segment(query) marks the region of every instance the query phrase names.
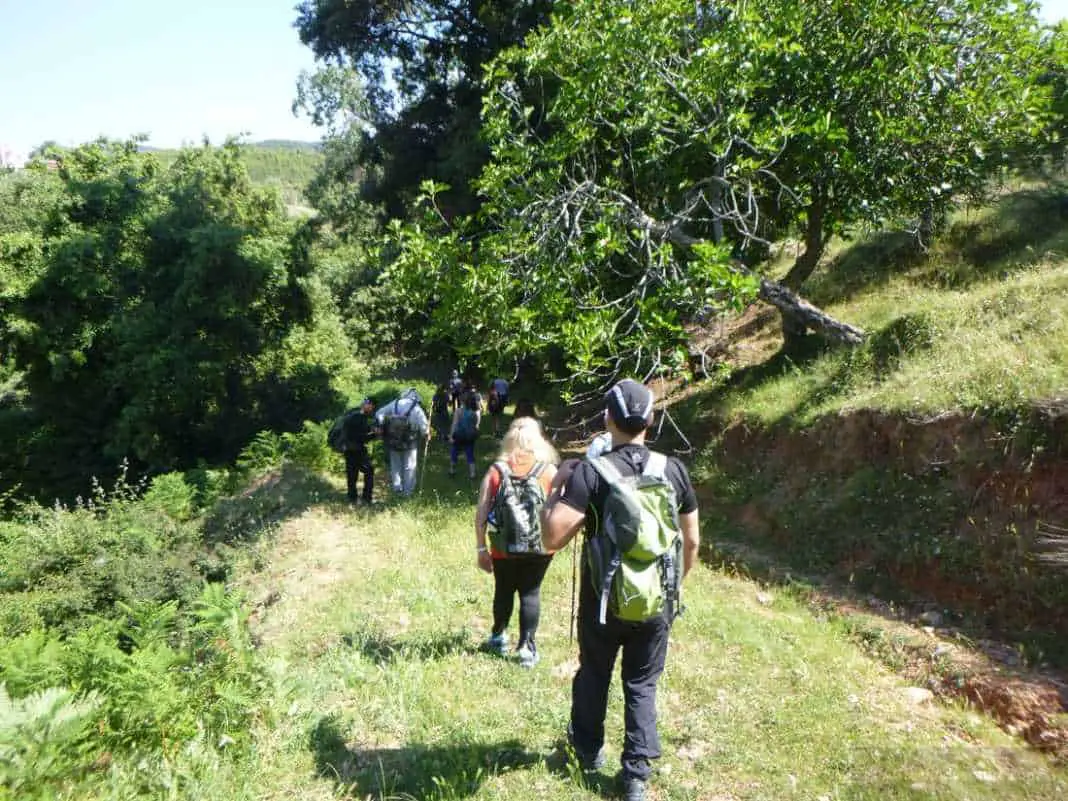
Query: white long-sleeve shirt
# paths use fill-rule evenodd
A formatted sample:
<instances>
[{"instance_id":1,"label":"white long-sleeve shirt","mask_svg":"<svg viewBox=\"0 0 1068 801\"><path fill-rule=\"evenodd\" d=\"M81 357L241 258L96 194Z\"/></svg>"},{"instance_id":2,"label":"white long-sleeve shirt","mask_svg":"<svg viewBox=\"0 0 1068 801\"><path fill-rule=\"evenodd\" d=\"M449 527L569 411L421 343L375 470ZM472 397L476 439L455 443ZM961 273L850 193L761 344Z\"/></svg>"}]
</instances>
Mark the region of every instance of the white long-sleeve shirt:
<instances>
[{"instance_id":1,"label":"white long-sleeve shirt","mask_svg":"<svg viewBox=\"0 0 1068 801\"><path fill-rule=\"evenodd\" d=\"M376 414L376 421L379 426L383 426L387 417L395 415L408 416L409 423L413 430L421 437L426 437L429 431L429 421L424 410L413 398L399 398L382 407Z\"/></svg>"}]
</instances>

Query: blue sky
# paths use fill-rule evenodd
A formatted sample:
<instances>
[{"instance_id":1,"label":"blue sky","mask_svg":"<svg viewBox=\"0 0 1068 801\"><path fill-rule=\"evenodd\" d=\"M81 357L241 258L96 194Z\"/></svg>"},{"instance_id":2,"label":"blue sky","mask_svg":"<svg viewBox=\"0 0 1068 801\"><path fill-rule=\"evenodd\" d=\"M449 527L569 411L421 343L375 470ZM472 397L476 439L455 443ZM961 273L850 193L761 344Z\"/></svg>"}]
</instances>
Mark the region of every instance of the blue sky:
<instances>
[{"instance_id":1,"label":"blue sky","mask_svg":"<svg viewBox=\"0 0 1068 801\"><path fill-rule=\"evenodd\" d=\"M120 137L147 132L153 145L173 146L209 135L214 142L246 130L253 139L275 138L318 139L320 134L305 120L293 117L290 109L299 72L315 64L310 50L302 45L293 26L296 0L59 0L0 0L0 144L21 153L50 138L69 145L103 136Z\"/></svg>"},{"instance_id":2,"label":"blue sky","mask_svg":"<svg viewBox=\"0 0 1068 801\"><path fill-rule=\"evenodd\" d=\"M0 0L0 149L22 154L48 138L72 145L104 135L120 138L137 133L149 133L151 144L163 147L198 141L205 135L218 142L228 135L247 132L253 140L269 138L318 139L320 134L305 120L293 117L290 108L299 71L314 67L311 51L301 45L293 27L295 0ZM1042 14L1049 21L1068 17L1068 0L1044 0Z\"/></svg>"}]
</instances>

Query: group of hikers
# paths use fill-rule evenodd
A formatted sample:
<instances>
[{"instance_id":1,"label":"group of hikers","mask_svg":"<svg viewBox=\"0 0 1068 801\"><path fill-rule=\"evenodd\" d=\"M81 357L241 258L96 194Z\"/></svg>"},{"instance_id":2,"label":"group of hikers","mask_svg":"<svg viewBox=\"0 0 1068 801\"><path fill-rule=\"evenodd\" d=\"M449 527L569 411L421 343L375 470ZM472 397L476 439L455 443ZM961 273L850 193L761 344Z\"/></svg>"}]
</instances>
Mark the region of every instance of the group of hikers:
<instances>
[{"instance_id":1,"label":"group of hikers","mask_svg":"<svg viewBox=\"0 0 1068 801\"><path fill-rule=\"evenodd\" d=\"M427 447L432 437L450 445L450 475L455 475L460 454L465 457L469 478L474 479L476 475L475 445L479 437L483 416L488 414L492 422L492 435L498 439L503 435L503 416L508 400L509 382L502 378L493 379L486 400L472 380L463 380L455 369L449 381L439 386L431 401L431 412L429 416L422 405L422 397L416 388L409 388L394 400L377 409L373 398L367 397L335 421L328 436L330 446L343 454L346 464L347 495L350 502L373 503L374 465L370 452L370 441L380 437L386 452L392 493L404 497L412 495L417 487L420 446ZM530 401L519 400L513 416L534 415L534 406ZM356 492L360 476L363 481L363 493Z\"/></svg>"},{"instance_id":2,"label":"group of hikers","mask_svg":"<svg viewBox=\"0 0 1068 801\"><path fill-rule=\"evenodd\" d=\"M681 610L681 582L699 557L698 501L687 471L679 459L648 449L645 439L654 417L654 394L644 384L625 378L605 395L604 432L590 443L584 458L561 461L529 404L517 404L495 459L481 480L474 520L476 566L493 576L492 628L484 647L503 656L511 652L507 631L519 597L518 632L514 653L520 664L531 669L540 661L535 637L540 619L540 587L555 554L583 531L577 622L580 664L573 680L567 739L569 750L583 771L596 771L605 765L604 740L608 693L616 658L621 654L625 733L620 774L624 801L643 801L653 761L661 756L656 717L656 687L665 664L670 627ZM415 490L418 444L430 442L431 428L417 391L410 389L379 410L366 398L355 417L362 419L344 439L350 499L355 500L355 473L364 472L364 501L370 501L373 474L366 443L380 431L388 452L393 490L407 496ZM432 403L433 425L440 439L450 441L450 473L454 473L459 452L465 453L470 477L475 477L474 442L484 409L480 392L454 372L452 380L438 389ZM508 398L508 382L492 383L490 393L495 436Z\"/></svg>"}]
</instances>

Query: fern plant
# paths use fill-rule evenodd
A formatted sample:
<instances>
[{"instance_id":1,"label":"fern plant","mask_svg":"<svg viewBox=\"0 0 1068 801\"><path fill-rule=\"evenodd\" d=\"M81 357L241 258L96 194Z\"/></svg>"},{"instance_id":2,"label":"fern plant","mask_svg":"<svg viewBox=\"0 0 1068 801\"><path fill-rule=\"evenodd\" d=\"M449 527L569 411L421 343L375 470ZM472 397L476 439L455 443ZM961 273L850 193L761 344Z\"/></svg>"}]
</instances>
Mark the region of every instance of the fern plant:
<instances>
[{"instance_id":1,"label":"fern plant","mask_svg":"<svg viewBox=\"0 0 1068 801\"><path fill-rule=\"evenodd\" d=\"M69 689L53 687L16 699L10 698L5 684L0 684L0 786L17 793L41 790L42 786L77 774L89 763L92 749L89 739L95 714L103 700L92 691L79 697Z\"/></svg>"}]
</instances>

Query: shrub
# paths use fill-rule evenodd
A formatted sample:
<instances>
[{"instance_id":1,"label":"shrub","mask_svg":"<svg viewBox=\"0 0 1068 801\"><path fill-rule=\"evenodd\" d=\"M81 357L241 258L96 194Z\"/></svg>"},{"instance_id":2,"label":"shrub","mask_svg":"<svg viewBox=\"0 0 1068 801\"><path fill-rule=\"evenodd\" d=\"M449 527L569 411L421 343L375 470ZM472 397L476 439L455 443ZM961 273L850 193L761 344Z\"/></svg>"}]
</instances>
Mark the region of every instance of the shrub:
<instances>
[{"instance_id":1,"label":"shrub","mask_svg":"<svg viewBox=\"0 0 1068 801\"><path fill-rule=\"evenodd\" d=\"M166 473L153 479L143 499L147 507L161 511L177 521L188 521L193 517L196 509L196 489L186 481L185 477L179 473Z\"/></svg>"}]
</instances>

